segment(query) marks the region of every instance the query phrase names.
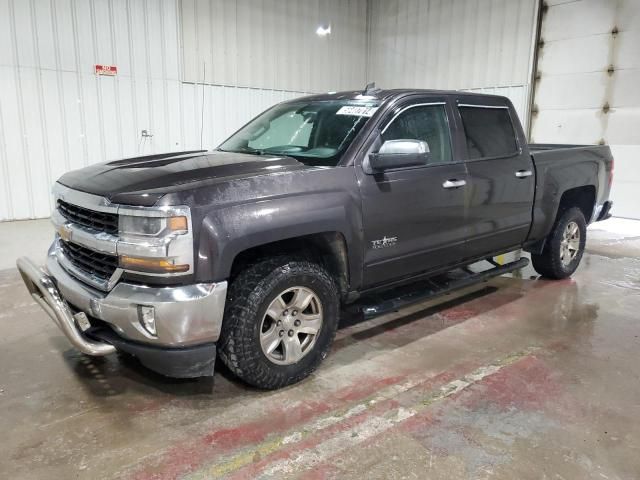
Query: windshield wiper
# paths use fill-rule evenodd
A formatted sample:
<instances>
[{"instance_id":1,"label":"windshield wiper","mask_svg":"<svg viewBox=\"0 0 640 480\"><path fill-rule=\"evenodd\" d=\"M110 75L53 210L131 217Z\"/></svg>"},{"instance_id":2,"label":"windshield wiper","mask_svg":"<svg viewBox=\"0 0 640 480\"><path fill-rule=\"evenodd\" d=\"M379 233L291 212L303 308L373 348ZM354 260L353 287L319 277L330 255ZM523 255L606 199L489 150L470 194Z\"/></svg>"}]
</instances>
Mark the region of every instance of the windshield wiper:
<instances>
[{"instance_id":1,"label":"windshield wiper","mask_svg":"<svg viewBox=\"0 0 640 480\"><path fill-rule=\"evenodd\" d=\"M261 156L265 154L265 150L246 148L248 149L230 150L226 150L219 148L217 150L222 152L229 153L243 153Z\"/></svg>"}]
</instances>

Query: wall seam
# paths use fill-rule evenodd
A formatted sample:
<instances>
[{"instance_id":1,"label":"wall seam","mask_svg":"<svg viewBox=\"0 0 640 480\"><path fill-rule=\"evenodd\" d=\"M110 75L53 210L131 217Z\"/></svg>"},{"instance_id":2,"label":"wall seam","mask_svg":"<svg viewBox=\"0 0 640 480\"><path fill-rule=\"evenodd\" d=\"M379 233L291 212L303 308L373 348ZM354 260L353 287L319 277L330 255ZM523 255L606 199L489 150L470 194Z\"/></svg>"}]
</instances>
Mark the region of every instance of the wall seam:
<instances>
[{"instance_id":1,"label":"wall seam","mask_svg":"<svg viewBox=\"0 0 640 480\"><path fill-rule=\"evenodd\" d=\"M544 13L544 0L537 0L537 8L535 17L536 19L533 31L533 38L531 44L531 53L530 68L531 72L529 77L528 108L527 128L526 131L528 141L532 142L532 135L534 116L535 97L537 88L537 83L536 78L538 74L538 70L539 54L538 47L541 37L542 25Z\"/></svg>"},{"instance_id":2,"label":"wall seam","mask_svg":"<svg viewBox=\"0 0 640 480\"><path fill-rule=\"evenodd\" d=\"M74 52L74 62L76 66L76 84L78 95L78 101L81 124L81 133L83 153L83 162L84 166L88 166L88 148L86 126L86 119L83 89L82 71L80 65L79 50L78 27L76 7L76 0L71 0L71 9L73 30Z\"/></svg>"},{"instance_id":3,"label":"wall seam","mask_svg":"<svg viewBox=\"0 0 640 480\"><path fill-rule=\"evenodd\" d=\"M60 49L60 43L58 27L57 23L58 17L55 0L50 0L52 30L53 34L55 55L54 56L56 67L56 85L60 104L61 126L63 137L64 164L66 172L70 170L70 156L69 133L67 123L67 116L65 96L63 87L62 72L61 66Z\"/></svg>"},{"instance_id":4,"label":"wall seam","mask_svg":"<svg viewBox=\"0 0 640 480\"><path fill-rule=\"evenodd\" d=\"M20 75L21 68L17 44L17 31L15 21L15 11L14 0L9 0L9 9L11 17L10 21L10 25L13 41L13 54L15 66L14 73L14 81L16 86L16 90L19 110L18 115L21 137L21 141L24 158L24 162L23 167L25 175L27 195L27 202L29 218L33 218L35 213L33 202L33 190L31 184L32 172L28 145L27 140L26 128L24 114L24 106L22 86Z\"/></svg>"},{"instance_id":5,"label":"wall seam","mask_svg":"<svg viewBox=\"0 0 640 480\"><path fill-rule=\"evenodd\" d=\"M113 0L108 0L110 35L110 41L113 58L113 63L117 66L119 63L118 51L115 39L116 38L115 25L113 7ZM116 121L118 125L122 124L121 102L120 91L120 77L117 75L114 79L114 93L115 99ZM122 157L124 153L124 142L122 129L118 129L117 139L118 137L118 144L119 156Z\"/></svg>"},{"instance_id":6,"label":"wall seam","mask_svg":"<svg viewBox=\"0 0 640 480\"><path fill-rule=\"evenodd\" d=\"M9 180L8 165L8 157L6 148L4 120L2 107L2 103L0 101L0 168L2 172L2 178L5 185L5 203L7 210L7 218L9 219L13 218L14 214L13 208L11 184Z\"/></svg>"},{"instance_id":7,"label":"wall seam","mask_svg":"<svg viewBox=\"0 0 640 480\"><path fill-rule=\"evenodd\" d=\"M97 99L98 111L96 116L98 120L99 144L100 155L102 162L106 161L106 155L105 146L106 142L104 128L104 114L102 92L102 78L94 72L94 81L96 89ZM99 59L97 35L97 28L95 14L95 3L91 0L89 3L91 27L91 32L93 47L94 62Z\"/></svg>"},{"instance_id":8,"label":"wall seam","mask_svg":"<svg viewBox=\"0 0 640 480\"><path fill-rule=\"evenodd\" d=\"M144 25L145 47L146 80L147 84L147 107L149 115L147 129L152 136L149 139L152 153L154 149L153 136L155 133L155 120L154 115L155 111L153 107L153 81L151 71L151 64L150 55L151 47L149 39L149 15L148 0L143 0L143 19ZM146 147L146 137L142 147Z\"/></svg>"},{"instance_id":9,"label":"wall seam","mask_svg":"<svg viewBox=\"0 0 640 480\"><path fill-rule=\"evenodd\" d=\"M137 84L135 72L135 55L133 46L132 31L132 26L131 15L127 14L127 38L129 53L129 63L131 71L131 87L130 91L131 95L131 103L133 116L134 132L134 138L138 138L139 123L136 87ZM131 13L131 0L126 0L127 13ZM140 154L140 140L137 144L137 153Z\"/></svg>"},{"instance_id":10,"label":"wall seam","mask_svg":"<svg viewBox=\"0 0 640 480\"><path fill-rule=\"evenodd\" d=\"M44 91L42 81L42 71L38 68L36 72L36 80L38 92L37 98L40 128L41 128L41 139L43 151L44 163L44 172L47 183L51 182L51 161L48 137L48 131L44 105ZM33 51L37 67L41 65L39 42L39 37L37 29L34 1L30 0L29 5L30 5L31 23L33 34ZM52 211L51 195L47 195L47 210ZM35 215L35 206L34 213Z\"/></svg>"}]
</instances>

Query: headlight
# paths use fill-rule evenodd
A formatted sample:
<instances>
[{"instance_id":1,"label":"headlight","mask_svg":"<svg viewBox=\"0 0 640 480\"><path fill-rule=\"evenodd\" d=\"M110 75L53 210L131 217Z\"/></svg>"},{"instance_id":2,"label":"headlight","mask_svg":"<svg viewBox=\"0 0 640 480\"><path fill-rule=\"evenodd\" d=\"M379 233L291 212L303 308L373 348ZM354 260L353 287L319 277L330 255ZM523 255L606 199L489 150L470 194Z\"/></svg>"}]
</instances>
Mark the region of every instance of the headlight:
<instances>
[{"instance_id":1,"label":"headlight","mask_svg":"<svg viewBox=\"0 0 640 480\"><path fill-rule=\"evenodd\" d=\"M117 251L119 258L119 267L128 271L159 275L178 275L193 272L193 236L191 230L189 207L173 207L167 210L140 209L135 211L122 206L119 215L119 239L117 245Z\"/></svg>"},{"instance_id":2,"label":"headlight","mask_svg":"<svg viewBox=\"0 0 640 480\"><path fill-rule=\"evenodd\" d=\"M163 236L169 234L180 234L188 232L188 224L186 216L166 217L147 217L141 216L119 215L119 230L120 236L134 235L147 236Z\"/></svg>"}]
</instances>

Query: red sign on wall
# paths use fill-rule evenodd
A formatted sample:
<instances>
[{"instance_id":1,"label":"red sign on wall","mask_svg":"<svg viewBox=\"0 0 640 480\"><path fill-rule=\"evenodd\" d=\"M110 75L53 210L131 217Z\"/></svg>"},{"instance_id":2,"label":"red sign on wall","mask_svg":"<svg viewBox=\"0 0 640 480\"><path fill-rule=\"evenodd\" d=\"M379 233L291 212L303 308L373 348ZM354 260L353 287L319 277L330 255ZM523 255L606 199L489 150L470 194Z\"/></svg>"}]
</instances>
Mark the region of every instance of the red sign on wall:
<instances>
[{"instance_id":1,"label":"red sign on wall","mask_svg":"<svg viewBox=\"0 0 640 480\"><path fill-rule=\"evenodd\" d=\"M96 64L95 67L95 74L98 75L105 75L112 76L117 75L117 66L109 65L102 65Z\"/></svg>"}]
</instances>

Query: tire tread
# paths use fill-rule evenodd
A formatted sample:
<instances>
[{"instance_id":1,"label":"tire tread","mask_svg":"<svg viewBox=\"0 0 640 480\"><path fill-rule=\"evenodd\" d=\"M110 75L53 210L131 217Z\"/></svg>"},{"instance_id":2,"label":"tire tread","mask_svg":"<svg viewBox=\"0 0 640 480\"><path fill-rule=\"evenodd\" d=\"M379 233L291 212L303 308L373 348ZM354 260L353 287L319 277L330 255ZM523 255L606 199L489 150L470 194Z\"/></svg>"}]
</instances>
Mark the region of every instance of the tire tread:
<instances>
[{"instance_id":1,"label":"tire tread","mask_svg":"<svg viewBox=\"0 0 640 480\"><path fill-rule=\"evenodd\" d=\"M572 207L559 214L551 232L547 238L547 241L541 254L532 254L531 257L533 268L543 277L557 280L566 278L572 275L579 264L583 254L584 250L586 231L586 223L582 211L577 207ZM572 220L577 222L580 229L581 236L580 241L580 249L574 263L569 265L569 268L565 268L562 264L559 252L560 244L565 227Z\"/></svg>"},{"instance_id":2,"label":"tire tread","mask_svg":"<svg viewBox=\"0 0 640 480\"><path fill-rule=\"evenodd\" d=\"M327 355L337 329L337 318L333 321L324 321L323 328L330 328L329 337L321 351L308 352L308 357L315 356L312 360L305 362L305 368L296 369L292 368L279 369L268 365L266 358L255 341L254 334L258 311L263 301L272 291L270 287L287 275L304 275L322 282L328 289L336 304L336 316L338 311L338 289L331 275L321 266L303 257L294 257L285 255L266 258L247 265L232 281L229 290L218 350L221 359L234 374L252 386L265 389L275 389L298 382L312 373ZM314 349L321 346L317 343Z\"/></svg>"}]
</instances>

